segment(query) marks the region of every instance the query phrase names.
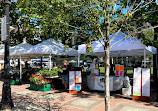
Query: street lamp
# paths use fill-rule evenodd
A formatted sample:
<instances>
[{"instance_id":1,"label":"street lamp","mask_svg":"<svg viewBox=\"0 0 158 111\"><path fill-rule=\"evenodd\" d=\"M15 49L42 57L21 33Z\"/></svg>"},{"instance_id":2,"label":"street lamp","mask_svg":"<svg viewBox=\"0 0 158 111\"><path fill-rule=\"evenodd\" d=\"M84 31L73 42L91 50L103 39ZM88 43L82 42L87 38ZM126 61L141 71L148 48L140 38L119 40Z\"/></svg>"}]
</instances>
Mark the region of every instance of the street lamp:
<instances>
[{"instance_id":1,"label":"street lamp","mask_svg":"<svg viewBox=\"0 0 158 111\"><path fill-rule=\"evenodd\" d=\"M2 37L5 45L3 46L5 46L4 61L4 80L2 92L2 99L0 105L0 109L12 109L14 105L11 97L11 89L10 82L11 76L10 67L10 63L9 48L9 38L10 34L9 29L10 25L9 24L10 20L9 19L9 12L10 0L3 0L3 1L5 4L5 16L4 14L5 18L4 23L3 25L5 25L1 27L5 33L3 33ZM4 26L4 30L3 28Z\"/></svg>"}]
</instances>

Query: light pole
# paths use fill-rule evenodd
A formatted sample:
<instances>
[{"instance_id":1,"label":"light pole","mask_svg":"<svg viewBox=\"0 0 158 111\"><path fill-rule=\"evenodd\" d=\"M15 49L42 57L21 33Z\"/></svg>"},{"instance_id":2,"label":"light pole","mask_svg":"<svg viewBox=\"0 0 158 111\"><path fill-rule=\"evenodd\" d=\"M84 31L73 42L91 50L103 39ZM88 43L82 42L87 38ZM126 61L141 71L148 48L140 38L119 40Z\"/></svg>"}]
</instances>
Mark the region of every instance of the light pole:
<instances>
[{"instance_id":1,"label":"light pole","mask_svg":"<svg viewBox=\"0 0 158 111\"><path fill-rule=\"evenodd\" d=\"M155 55L153 55L153 77L155 84L156 82L157 90L157 103L158 101L158 47L156 47L157 51L157 54ZM157 36L158 38L158 28L155 28L154 31L154 40L157 41L158 40ZM158 24L158 23L153 24L156 25Z\"/></svg>"},{"instance_id":2,"label":"light pole","mask_svg":"<svg viewBox=\"0 0 158 111\"><path fill-rule=\"evenodd\" d=\"M13 106L13 102L11 96L11 92L10 79L11 77L10 64L9 48L9 41L10 43L9 38L10 35L9 32L10 34L9 29L10 25L9 24L10 20L9 19L9 12L10 0L4 0L5 6L5 10L6 24L3 25L6 25L6 39L4 41L5 46L4 61L4 80L2 92L2 99L0 105L0 109L12 109L14 105Z\"/></svg>"}]
</instances>

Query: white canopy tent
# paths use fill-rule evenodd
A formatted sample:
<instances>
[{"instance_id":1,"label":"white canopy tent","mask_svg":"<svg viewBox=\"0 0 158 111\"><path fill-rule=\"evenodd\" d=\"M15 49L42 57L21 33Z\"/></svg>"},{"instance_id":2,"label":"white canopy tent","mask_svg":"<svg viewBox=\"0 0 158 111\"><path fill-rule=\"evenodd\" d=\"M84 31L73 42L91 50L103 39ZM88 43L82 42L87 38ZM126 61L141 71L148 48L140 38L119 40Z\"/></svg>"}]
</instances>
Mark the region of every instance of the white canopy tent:
<instances>
[{"instance_id":1,"label":"white canopy tent","mask_svg":"<svg viewBox=\"0 0 158 111\"><path fill-rule=\"evenodd\" d=\"M124 33L120 31L116 36L115 36L116 33L113 34L109 37L111 41L110 46L110 57L117 57L134 56L143 56L143 54L145 59L146 57L146 55L152 54L156 54L156 48L155 48L151 46L146 46L142 43L140 42L142 41L137 38L131 38L129 37ZM105 55L103 46L102 45L99 41L93 41L91 44L91 45L93 49L93 53L87 53L86 50L86 44L79 45L78 47L78 51L79 55L78 57L80 57L80 54L84 54L96 56L101 56L103 57ZM100 40L104 45L104 42L101 38ZM114 36L116 37L114 38L113 38ZM77 59L80 60L80 58Z\"/></svg>"},{"instance_id":2,"label":"white canopy tent","mask_svg":"<svg viewBox=\"0 0 158 111\"><path fill-rule=\"evenodd\" d=\"M20 80L22 77L22 70L21 61L21 57L20 52L26 48L32 47L32 45L25 42L21 43L15 46L9 48L10 52L10 56L13 56L11 57L16 56L20 56ZM3 56L4 56L4 46L0 51L0 55Z\"/></svg>"},{"instance_id":3,"label":"white canopy tent","mask_svg":"<svg viewBox=\"0 0 158 111\"><path fill-rule=\"evenodd\" d=\"M5 48L3 47L5 46L2 46L1 45L0 50Z\"/></svg>"},{"instance_id":4,"label":"white canopy tent","mask_svg":"<svg viewBox=\"0 0 158 111\"><path fill-rule=\"evenodd\" d=\"M70 48L67 48L66 51L63 44L58 42L59 41L56 41L51 38L49 39L44 41L36 45L26 49L20 52L22 53L19 54L24 55L37 55L35 56L40 55L50 55L49 58L50 56L50 71L51 69L51 55L62 55L76 56L78 55L78 51L74 49Z\"/></svg>"},{"instance_id":5,"label":"white canopy tent","mask_svg":"<svg viewBox=\"0 0 158 111\"><path fill-rule=\"evenodd\" d=\"M43 55L51 55L49 54L56 55L76 55L78 54L77 50L70 48L68 48L68 49L64 51L64 46L63 44L58 42L59 41L56 41L51 38L49 39L44 41L36 45L26 49L20 52L22 53L19 54L24 55L34 55L32 54L37 55L37 54L40 55L38 54Z\"/></svg>"},{"instance_id":6,"label":"white canopy tent","mask_svg":"<svg viewBox=\"0 0 158 111\"><path fill-rule=\"evenodd\" d=\"M27 48L32 47L32 45L25 42L21 43L15 46L9 48L10 52L10 56L19 56L21 51ZM4 47L0 48L0 55L3 56L4 56Z\"/></svg>"}]
</instances>

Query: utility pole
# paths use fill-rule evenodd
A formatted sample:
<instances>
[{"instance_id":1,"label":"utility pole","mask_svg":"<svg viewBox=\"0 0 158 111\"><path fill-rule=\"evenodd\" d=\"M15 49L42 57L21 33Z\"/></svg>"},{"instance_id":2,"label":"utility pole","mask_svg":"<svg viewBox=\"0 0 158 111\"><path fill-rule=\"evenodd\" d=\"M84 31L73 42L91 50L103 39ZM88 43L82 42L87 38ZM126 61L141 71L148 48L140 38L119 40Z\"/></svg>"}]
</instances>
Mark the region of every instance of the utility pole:
<instances>
[{"instance_id":1,"label":"utility pole","mask_svg":"<svg viewBox=\"0 0 158 111\"><path fill-rule=\"evenodd\" d=\"M158 47L156 47L157 51L157 54L155 55L153 55L153 77L154 75L153 79L154 77L154 82L156 82L157 88L157 103L158 101ZM158 39L158 28L155 28L154 31L154 40L157 41Z\"/></svg>"},{"instance_id":2,"label":"utility pole","mask_svg":"<svg viewBox=\"0 0 158 111\"><path fill-rule=\"evenodd\" d=\"M155 85L156 83L157 89L157 101L158 103L158 47L156 47L157 51L157 52L154 56L153 54L153 78ZM158 28L154 28L154 41L158 41ZM156 22L154 23L152 23L152 25L153 27L157 25L158 23Z\"/></svg>"},{"instance_id":3,"label":"utility pole","mask_svg":"<svg viewBox=\"0 0 158 111\"><path fill-rule=\"evenodd\" d=\"M0 109L12 109L14 105L11 97L11 90L10 81L11 77L10 64L9 46L9 41L10 43L9 38L10 35L9 32L10 34L9 29L10 25L9 24L10 20L9 19L9 14L10 0L5 0L3 1L5 5L5 25L4 23L5 27L4 25L5 29L3 30L6 30L4 35L5 35L6 38L4 40L5 47L4 50L5 48L4 59L4 80L2 92L2 99L0 105Z\"/></svg>"}]
</instances>

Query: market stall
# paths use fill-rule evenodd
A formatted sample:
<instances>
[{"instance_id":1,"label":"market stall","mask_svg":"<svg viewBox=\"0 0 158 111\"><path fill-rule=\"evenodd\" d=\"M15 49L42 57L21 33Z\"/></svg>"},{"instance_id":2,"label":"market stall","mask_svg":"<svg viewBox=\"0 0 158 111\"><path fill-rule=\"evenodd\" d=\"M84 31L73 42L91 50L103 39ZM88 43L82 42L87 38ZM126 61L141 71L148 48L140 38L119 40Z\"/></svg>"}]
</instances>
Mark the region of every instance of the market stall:
<instances>
[{"instance_id":1,"label":"market stall","mask_svg":"<svg viewBox=\"0 0 158 111\"><path fill-rule=\"evenodd\" d=\"M51 67L52 61L51 62L52 58L52 55L64 55L77 56L78 54L77 50L71 48L67 48L65 51L64 45L61 43L52 39L52 38L49 39L44 41L38 44L28 48L20 52L22 53L19 53L23 56L24 55L34 56L38 56L49 55L49 70L51 70L51 69L52 65Z\"/></svg>"},{"instance_id":2,"label":"market stall","mask_svg":"<svg viewBox=\"0 0 158 111\"><path fill-rule=\"evenodd\" d=\"M118 57L135 56L144 56L144 61L146 61L146 55L152 54L156 54L156 48L150 46L146 46L142 43L140 42L142 41L137 38L131 38L129 37L124 33L120 31L115 37L116 32L109 37L111 42L110 43L110 57ZM78 53L79 53L78 57L78 61L81 61L80 60L80 55L83 54L94 56L103 57L105 53L104 48L102 44L104 44L104 41L101 39L99 40L103 43L101 43L98 41L94 41L91 43L92 49L93 47L93 52L91 53L87 53L86 50L86 45L88 44L83 44L78 46ZM104 84L102 80L105 79L104 76L100 76L98 75L100 74L96 73L95 62L94 63L92 62L93 65L91 66L92 70L91 75L87 77L87 79L88 87L93 90L103 90L104 88L104 86L101 87L101 84ZM117 90L122 88L123 86L122 81L125 80L125 77L121 75L125 74L124 73L124 69L122 70L120 70L119 74L116 70L115 76L110 76L110 91L115 91L116 89L117 88L112 87L117 85L118 89ZM144 66L146 66L146 62L144 62ZM116 83L113 81L117 80L118 82ZM128 84L128 82L127 80L125 84ZM92 86L91 84L93 84L93 88ZM78 63L79 66L79 62ZM128 86L129 88L129 85Z\"/></svg>"},{"instance_id":3,"label":"market stall","mask_svg":"<svg viewBox=\"0 0 158 111\"><path fill-rule=\"evenodd\" d=\"M22 60L20 53L21 51L32 46L32 45L24 41L24 42L17 45L13 46L9 48L10 52L10 56L13 57L19 58L20 60L20 67L19 71L20 75L20 79L22 79L22 63L21 58ZM3 57L4 57L4 47L0 48L0 56ZM18 71L17 69L16 72Z\"/></svg>"},{"instance_id":4,"label":"market stall","mask_svg":"<svg viewBox=\"0 0 158 111\"><path fill-rule=\"evenodd\" d=\"M23 56L36 56L36 57L38 56L49 56L49 71L52 70L52 59L53 57L51 56L66 56L64 55L72 56L76 56L78 55L78 51L74 49L70 48L65 48L64 44L63 44L58 41L56 41L51 38L49 39L44 41L38 44L26 49L20 52L22 53L19 53ZM59 76L54 77L56 78L52 77L54 78L50 78L48 79L53 79L53 81L52 83L54 84L54 87L57 83L58 82L53 82L56 81L56 79L59 79ZM42 57L41 57L41 61L42 61Z\"/></svg>"}]
</instances>

